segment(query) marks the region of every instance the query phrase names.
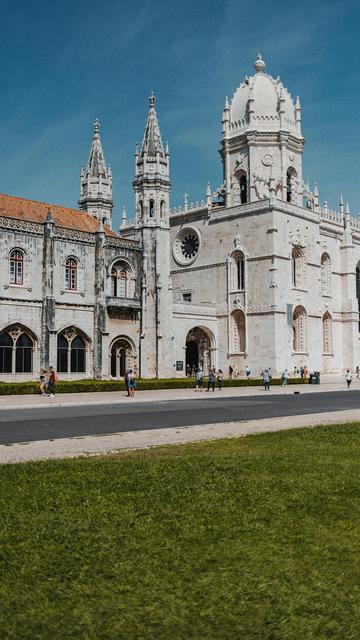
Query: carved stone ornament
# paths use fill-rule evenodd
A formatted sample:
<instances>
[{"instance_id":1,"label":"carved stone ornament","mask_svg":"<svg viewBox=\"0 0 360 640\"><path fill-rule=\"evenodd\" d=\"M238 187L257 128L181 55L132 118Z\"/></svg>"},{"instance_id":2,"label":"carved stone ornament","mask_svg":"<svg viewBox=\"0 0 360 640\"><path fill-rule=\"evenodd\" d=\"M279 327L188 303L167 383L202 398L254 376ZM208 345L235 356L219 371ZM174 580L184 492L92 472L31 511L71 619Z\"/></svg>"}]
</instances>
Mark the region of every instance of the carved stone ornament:
<instances>
[{"instance_id":1,"label":"carved stone ornament","mask_svg":"<svg viewBox=\"0 0 360 640\"><path fill-rule=\"evenodd\" d=\"M303 248L306 247L308 238L307 234L303 232L298 228L295 232L293 231L289 231L289 237L290 243L294 245L295 246L299 246Z\"/></svg>"},{"instance_id":2,"label":"carved stone ornament","mask_svg":"<svg viewBox=\"0 0 360 640\"><path fill-rule=\"evenodd\" d=\"M273 165L273 157L270 153L266 153L262 159L262 161L263 165L268 167Z\"/></svg>"},{"instance_id":3,"label":"carved stone ornament","mask_svg":"<svg viewBox=\"0 0 360 640\"><path fill-rule=\"evenodd\" d=\"M236 309L242 309L242 301L240 297L238 296L236 296L233 301L233 308Z\"/></svg>"},{"instance_id":4,"label":"carved stone ornament","mask_svg":"<svg viewBox=\"0 0 360 640\"><path fill-rule=\"evenodd\" d=\"M15 342L23 332L22 332L21 328L16 326L11 331L10 329L9 334L13 339Z\"/></svg>"},{"instance_id":5,"label":"carved stone ornament","mask_svg":"<svg viewBox=\"0 0 360 640\"><path fill-rule=\"evenodd\" d=\"M69 327L69 328L65 330L63 334L69 342L70 342L76 337L77 333L76 329L72 327Z\"/></svg>"},{"instance_id":6,"label":"carved stone ornament","mask_svg":"<svg viewBox=\"0 0 360 640\"><path fill-rule=\"evenodd\" d=\"M240 235L237 233L234 239L234 247L236 250L240 250L241 248L241 242Z\"/></svg>"}]
</instances>

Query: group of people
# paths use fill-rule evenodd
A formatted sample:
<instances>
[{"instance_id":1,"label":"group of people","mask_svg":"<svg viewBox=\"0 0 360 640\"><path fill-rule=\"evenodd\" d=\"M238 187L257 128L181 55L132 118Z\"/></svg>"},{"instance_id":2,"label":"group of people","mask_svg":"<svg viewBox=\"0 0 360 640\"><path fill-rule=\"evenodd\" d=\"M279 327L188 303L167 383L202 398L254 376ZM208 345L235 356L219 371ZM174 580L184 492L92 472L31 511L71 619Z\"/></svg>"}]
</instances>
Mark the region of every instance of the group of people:
<instances>
[{"instance_id":1,"label":"group of people","mask_svg":"<svg viewBox=\"0 0 360 640\"><path fill-rule=\"evenodd\" d=\"M39 380L39 387L40 395L44 397L45 396L55 397L55 389L56 383L58 379L57 375L53 367L49 366L48 370L42 369L40 373Z\"/></svg>"},{"instance_id":2,"label":"group of people","mask_svg":"<svg viewBox=\"0 0 360 640\"><path fill-rule=\"evenodd\" d=\"M221 369L216 372L215 366L209 370L208 376L206 376L201 366L196 373L196 389L202 391L204 387L204 381L205 377L207 377L207 386L206 391L210 390L215 391L216 380L219 390L222 390L223 373Z\"/></svg>"}]
</instances>

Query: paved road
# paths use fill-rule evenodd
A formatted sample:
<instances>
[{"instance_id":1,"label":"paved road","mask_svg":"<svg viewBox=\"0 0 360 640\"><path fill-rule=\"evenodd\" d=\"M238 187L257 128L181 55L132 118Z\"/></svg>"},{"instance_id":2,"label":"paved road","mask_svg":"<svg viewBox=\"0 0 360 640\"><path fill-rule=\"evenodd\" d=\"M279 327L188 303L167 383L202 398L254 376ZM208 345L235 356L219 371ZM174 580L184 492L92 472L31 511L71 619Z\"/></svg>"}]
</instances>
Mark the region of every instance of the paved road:
<instances>
[{"instance_id":1,"label":"paved road","mask_svg":"<svg viewBox=\"0 0 360 640\"><path fill-rule=\"evenodd\" d=\"M35 409L13 409L0 412L0 444L5 444L90 435L97 435L148 429L153 429L260 419L266 418L327 412L339 412L350 409L359 409L360 421L360 390L294 395L289 389L286 395L271 395L271 393L258 397L235 397L222 398L205 393L201 400L182 400L151 402L138 404L130 399L127 405L109 405L33 408Z\"/></svg>"}]
</instances>

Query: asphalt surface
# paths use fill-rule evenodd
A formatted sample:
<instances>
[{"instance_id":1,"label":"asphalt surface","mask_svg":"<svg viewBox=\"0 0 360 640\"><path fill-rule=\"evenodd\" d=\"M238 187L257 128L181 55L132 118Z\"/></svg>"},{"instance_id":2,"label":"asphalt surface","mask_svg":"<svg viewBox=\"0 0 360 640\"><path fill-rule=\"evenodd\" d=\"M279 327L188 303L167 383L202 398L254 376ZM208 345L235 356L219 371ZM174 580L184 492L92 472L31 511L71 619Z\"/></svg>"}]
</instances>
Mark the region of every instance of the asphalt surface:
<instances>
[{"instance_id":1,"label":"asphalt surface","mask_svg":"<svg viewBox=\"0 0 360 640\"><path fill-rule=\"evenodd\" d=\"M140 430L242 421L327 412L339 412L350 409L359 410L360 421L360 390L303 394L295 394L288 391L286 395L272 395L264 392L264 396L232 397L222 398L212 392L204 392L204 398L196 399L151 402L138 404L129 398L129 404L60 407L53 406L30 409L7 409L0 413L0 444L6 444L91 435L99 435Z\"/></svg>"}]
</instances>

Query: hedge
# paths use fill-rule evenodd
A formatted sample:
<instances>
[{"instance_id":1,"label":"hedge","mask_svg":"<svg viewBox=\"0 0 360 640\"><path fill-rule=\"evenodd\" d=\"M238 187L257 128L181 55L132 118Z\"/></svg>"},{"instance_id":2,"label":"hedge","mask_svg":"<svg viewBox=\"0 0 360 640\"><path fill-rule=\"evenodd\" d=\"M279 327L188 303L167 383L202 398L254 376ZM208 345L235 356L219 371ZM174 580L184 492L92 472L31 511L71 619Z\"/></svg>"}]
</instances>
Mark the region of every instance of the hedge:
<instances>
[{"instance_id":1,"label":"hedge","mask_svg":"<svg viewBox=\"0 0 360 640\"><path fill-rule=\"evenodd\" d=\"M56 385L56 393L62 393L98 392L117 391L122 391L126 388L123 380L99 380L88 379L84 380L64 381L59 380ZM137 379L136 384L136 390L142 390L172 389L195 388L195 378L177 378L175 379ZM10 383L0 382L0 395L30 395L39 393L39 387L37 382L22 382ZM223 387L233 387L262 386L264 382L260 379L223 379ZM288 384L301 384L308 383L309 379L293 378L289 378ZM272 385L278 385L282 384L281 378L274 378L271 382Z\"/></svg>"}]
</instances>

